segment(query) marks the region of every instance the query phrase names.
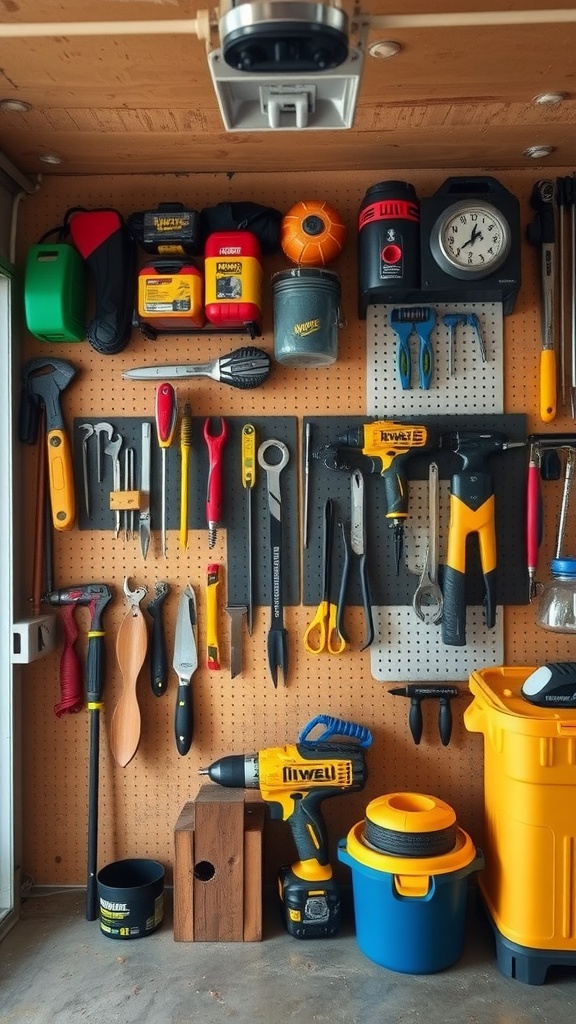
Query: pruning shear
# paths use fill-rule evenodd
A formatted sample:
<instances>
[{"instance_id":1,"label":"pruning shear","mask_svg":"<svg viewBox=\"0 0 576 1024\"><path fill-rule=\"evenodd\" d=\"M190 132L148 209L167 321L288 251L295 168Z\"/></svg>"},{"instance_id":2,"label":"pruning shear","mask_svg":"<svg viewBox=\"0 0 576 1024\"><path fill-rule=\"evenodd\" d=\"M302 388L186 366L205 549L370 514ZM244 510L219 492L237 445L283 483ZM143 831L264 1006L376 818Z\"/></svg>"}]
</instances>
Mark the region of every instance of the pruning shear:
<instances>
[{"instance_id":1,"label":"pruning shear","mask_svg":"<svg viewBox=\"0 0 576 1024\"><path fill-rule=\"evenodd\" d=\"M331 654L340 654L346 649L346 641L340 632L338 626L338 606L331 601L331 567L334 533L334 506L332 500L328 498L324 507L323 538L322 569L322 597L312 621L306 630L304 636L304 645L309 654L319 654L326 650Z\"/></svg>"},{"instance_id":2,"label":"pruning shear","mask_svg":"<svg viewBox=\"0 0 576 1024\"><path fill-rule=\"evenodd\" d=\"M367 567L367 553L365 507L365 483L363 475L359 469L355 469L351 475L351 517L348 536L346 525L341 521L339 522L344 544L345 554L344 565L341 578L338 605L337 630L347 642L342 621L352 556L358 559L358 570L366 628L366 636L361 651L370 647L374 640L374 626L372 614L370 588Z\"/></svg>"}]
</instances>

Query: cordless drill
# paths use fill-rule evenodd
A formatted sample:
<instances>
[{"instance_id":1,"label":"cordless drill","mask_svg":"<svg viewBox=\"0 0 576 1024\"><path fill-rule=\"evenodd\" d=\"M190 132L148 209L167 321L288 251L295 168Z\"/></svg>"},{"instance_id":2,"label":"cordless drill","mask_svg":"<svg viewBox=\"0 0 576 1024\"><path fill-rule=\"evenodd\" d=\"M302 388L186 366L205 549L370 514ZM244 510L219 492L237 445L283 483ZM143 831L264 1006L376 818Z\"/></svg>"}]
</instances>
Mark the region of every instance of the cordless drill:
<instances>
[{"instance_id":1,"label":"cordless drill","mask_svg":"<svg viewBox=\"0 0 576 1024\"><path fill-rule=\"evenodd\" d=\"M222 786L260 790L262 797L270 806L271 817L289 822L300 859L289 867L280 868L279 889L287 932L298 938L332 937L339 928L341 912L339 892L330 867L326 828L319 809L322 800L336 795L362 790L367 778L364 750L373 740L366 727L326 716L317 716L300 732L299 743L261 750L258 754L225 756L199 772ZM318 723L328 727L316 741L307 738ZM354 742L332 741L331 736L347 736Z\"/></svg>"},{"instance_id":2,"label":"cordless drill","mask_svg":"<svg viewBox=\"0 0 576 1024\"><path fill-rule=\"evenodd\" d=\"M346 447L362 450L363 454L372 458L380 468L380 474L384 482L386 505L386 516L394 530L396 572L398 575L403 551L404 522L408 514L408 486L403 465L410 456L430 450L437 446L436 433L428 426L381 420L363 424L359 427L351 429L338 437L338 443Z\"/></svg>"}]
</instances>

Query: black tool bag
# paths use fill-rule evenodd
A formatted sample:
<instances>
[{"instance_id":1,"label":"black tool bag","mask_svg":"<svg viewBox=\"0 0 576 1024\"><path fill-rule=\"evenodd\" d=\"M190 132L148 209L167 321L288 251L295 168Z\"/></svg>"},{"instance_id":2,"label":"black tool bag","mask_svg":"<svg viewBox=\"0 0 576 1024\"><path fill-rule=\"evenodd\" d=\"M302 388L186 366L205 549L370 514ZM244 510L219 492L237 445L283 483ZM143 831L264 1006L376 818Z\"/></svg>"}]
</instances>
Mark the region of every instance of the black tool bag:
<instances>
[{"instance_id":1,"label":"black tool bag","mask_svg":"<svg viewBox=\"0 0 576 1024\"><path fill-rule=\"evenodd\" d=\"M233 203L223 202L214 207L203 208L200 217L202 239L205 242L209 235L215 232L223 232L237 230L250 231L258 238L264 254L271 254L277 251L280 245L280 233L283 214L279 211L273 208L250 202L243 202Z\"/></svg>"}]
</instances>

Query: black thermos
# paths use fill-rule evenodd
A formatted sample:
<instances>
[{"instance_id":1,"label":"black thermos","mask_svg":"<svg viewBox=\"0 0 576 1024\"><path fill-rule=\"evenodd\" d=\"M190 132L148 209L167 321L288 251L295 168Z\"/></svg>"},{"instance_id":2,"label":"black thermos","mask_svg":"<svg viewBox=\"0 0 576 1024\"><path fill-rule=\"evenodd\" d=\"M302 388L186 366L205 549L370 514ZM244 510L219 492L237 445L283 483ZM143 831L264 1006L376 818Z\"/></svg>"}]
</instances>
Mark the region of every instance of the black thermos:
<instances>
[{"instance_id":1,"label":"black thermos","mask_svg":"<svg viewBox=\"0 0 576 1024\"><path fill-rule=\"evenodd\" d=\"M384 181L369 187L360 207L358 225L359 318L365 319L368 305L373 304L418 301L418 295L409 296L420 288L420 204L413 184L401 181Z\"/></svg>"}]
</instances>

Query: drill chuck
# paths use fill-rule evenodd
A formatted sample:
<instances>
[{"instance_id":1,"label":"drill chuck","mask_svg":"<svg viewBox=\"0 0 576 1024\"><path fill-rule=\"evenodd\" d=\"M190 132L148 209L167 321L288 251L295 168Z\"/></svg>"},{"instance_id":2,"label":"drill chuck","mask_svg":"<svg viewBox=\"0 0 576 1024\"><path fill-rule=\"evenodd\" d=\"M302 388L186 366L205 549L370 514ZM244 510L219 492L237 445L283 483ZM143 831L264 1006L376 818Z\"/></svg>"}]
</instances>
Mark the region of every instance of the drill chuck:
<instances>
[{"instance_id":1,"label":"drill chuck","mask_svg":"<svg viewBox=\"0 0 576 1024\"><path fill-rule=\"evenodd\" d=\"M250 789L259 787L258 755L232 755L226 756L216 761L206 769L200 769L199 774L208 776L210 780L222 786L230 788L243 788Z\"/></svg>"}]
</instances>

